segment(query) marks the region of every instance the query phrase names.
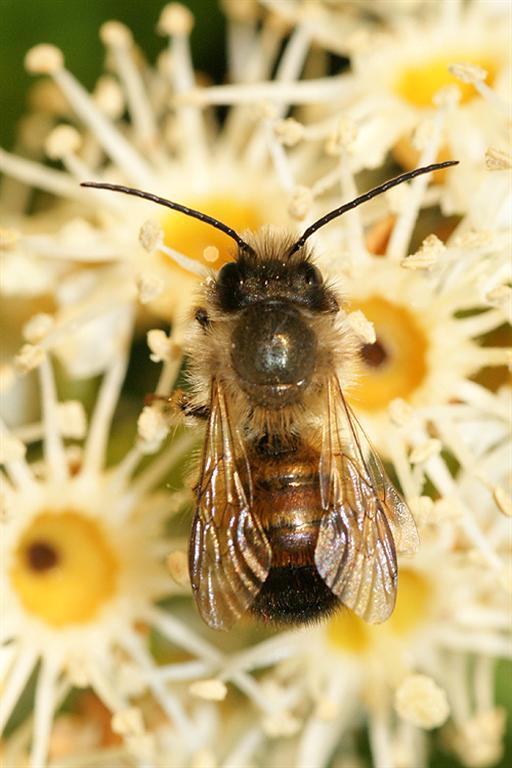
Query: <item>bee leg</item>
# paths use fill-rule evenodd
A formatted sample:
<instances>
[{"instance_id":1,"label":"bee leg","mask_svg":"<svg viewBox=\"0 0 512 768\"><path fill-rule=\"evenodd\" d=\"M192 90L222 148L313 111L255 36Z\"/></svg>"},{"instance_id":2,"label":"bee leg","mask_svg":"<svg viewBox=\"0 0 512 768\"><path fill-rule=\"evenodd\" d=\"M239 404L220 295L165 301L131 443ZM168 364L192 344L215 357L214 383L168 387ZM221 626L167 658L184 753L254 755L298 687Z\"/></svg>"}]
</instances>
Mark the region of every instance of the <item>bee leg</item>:
<instances>
[{"instance_id":1,"label":"bee leg","mask_svg":"<svg viewBox=\"0 0 512 768\"><path fill-rule=\"evenodd\" d=\"M206 309L202 307L198 307L195 311L195 319L204 330L205 330L211 327L211 322Z\"/></svg>"},{"instance_id":2,"label":"bee leg","mask_svg":"<svg viewBox=\"0 0 512 768\"><path fill-rule=\"evenodd\" d=\"M211 411L207 405L198 405L190 402L189 395L182 390L178 389L173 392L170 396L166 396L155 394L147 394L144 400L145 405L149 406L156 402L161 403L170 410L177 410L185 415L204 420L208 419Z\"/></svg>"}]
</instances>

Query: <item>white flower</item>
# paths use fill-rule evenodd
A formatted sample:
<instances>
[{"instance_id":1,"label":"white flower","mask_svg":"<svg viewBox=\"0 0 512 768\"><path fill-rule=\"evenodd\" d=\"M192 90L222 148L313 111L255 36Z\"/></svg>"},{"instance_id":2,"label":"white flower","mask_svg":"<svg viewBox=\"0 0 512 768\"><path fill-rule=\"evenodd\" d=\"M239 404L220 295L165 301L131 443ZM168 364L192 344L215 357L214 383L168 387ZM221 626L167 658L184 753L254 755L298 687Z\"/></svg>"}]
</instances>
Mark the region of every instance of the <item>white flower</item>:
<instances>
[{"instance_id":1,"label":"white flower","mask_svg":"<svg viewBox=\"0 0 512 768\"><path fill-rule=\"evenodd\" d=\"M45 140L46 155L63 163L63 172L0 150L0 168L8 175L53 194L59 203L50 210L34 235L18 214L3 238L5 251L4 291L15 296L53 291L59 308L56 320L58 333L88 318L89 324L73 348L51 345L75 375L92 375L103 369L116 344L127 307L136 299L163 318L177 319L193 299L198 276L190 273L191 259L209 272L233 256L233 245L229 237L197 220L133 198L79 187L80 181L99 180L129 184L180 202L218 218L239 231L258 228L265 223L289 223L288 206L294 211L295 188L311 166L313 158L298 157L293 166L272 132L272 124L286 108L260 105L233 107L220 125L213 111L180 102L181 95L196 84L188 42L194 19L185 7L173 3L162 10L159 31L169 37L169 47L154 68L140 64L131 34L120 22L105 22L100 32L116 77L101 78L94 93L89 95L66 68L63 54L51 45L38 45L27 53L26 66L31 73L48 76L72 109L66 125L56 125ZM250 19L231 21L238 31L246 26L245 50L232 55L229 77L236 82L254 82L266 75L277 57L284 30L272 25L255 34ZM309 36L297 29L286 46L277 67L276 80L284 82L298 78L310 46ZM56 89L49 89L36 100L37 110L52 108ZM156 236L149 238L145 221L157 218ZM141 242L137 236L144 224Z\"/></svg>"},{"instance_id":2,"label":"white flower","mask_svg":"<svg viewBox=\"0 0 512 768\"><path fill-rule=\"evenodd\" d=\"M134 742L145 736L146 727L136 702L146 690L160 705L185 753L198 748L197 735L183 701L158 673L141 626L151 626L198 659L193 675L204 676L223 656L157 605L157 601L180 590L170 578L165 566L165 557L171 546L163 532L164 522L189 496L158 489L170 470L191 447L196 437L192 434L176 438L157 458L134 476L146 449L141 438L116 466L105 466L105 454L114 411L126 370L128 350L125 344L110 361L87 430L80 403L58 403L51 361L46 356L37 365L41 389L42 423L24 426L11 433L2 426L2 527L1 587L3 603L0 658L2 668L3 688L0 718L2 729L7 723L32 673L37 672L30 766L40 768L45 764L54 714L71 687L91 687L113 715L113 728ZM42 441L43 459L33 464L26 457L26 443ZM65 444L64 437L85 438L83 446ZM164 366L164 379L177 370L173 361ZM25 729L25 744L31 733ZM177 540L173 547L185 546Z\"/></svg>"}]
</instances>

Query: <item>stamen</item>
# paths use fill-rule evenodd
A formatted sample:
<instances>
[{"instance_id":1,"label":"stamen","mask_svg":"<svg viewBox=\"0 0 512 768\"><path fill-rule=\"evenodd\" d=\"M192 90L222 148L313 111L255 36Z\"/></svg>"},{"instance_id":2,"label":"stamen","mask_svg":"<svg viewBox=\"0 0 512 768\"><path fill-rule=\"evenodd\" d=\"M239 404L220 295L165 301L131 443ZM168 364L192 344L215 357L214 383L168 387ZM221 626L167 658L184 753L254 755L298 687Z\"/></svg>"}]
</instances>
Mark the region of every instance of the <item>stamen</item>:
<instances>
[{"instance_id":1,"label":"stamen","mask_svg":"<svg viewBox=\"0 0 512 768\"><path fill-rule=\"evenodd\" d=\"M283 82L275 80L266 82L213 86L207 88L195 89L183 94L177 99L178 103L189 104L200 106L251 104L268 101L276 103L301 104L317 103L334 99L341 105L353 95L354 89L354 83L346 78L342 76L307 80L296 82Z\"/></svg>"},{"instance_id":2,"label":"stamen","mask_svg":"<svg viewBox=\"0 0 512 768\"><path fill-rule=\"evenodd\" d=\"M34 723L32 747L30 757L30 768L40 768L47 763L49 740L56 705L57 691L57 681L59 670L55 657L47 655L42 660L41 669L39 673L35 696L34 711Z\"/></svg>"},{"instance_id":3,"label":"stamen","mask_svg":"<svg viewBox=\"0 0 512 768\"><path fill-rule=\"evenodd\" d=\"M275 76L275 81L279 83L288 83L297 79L301 73L311 40L309 33L304 26L298 26L293 31L283 54ZM246 150L246 158L250 165L258 165L262 162L265 154L267 139L267 131L271 131L270 126L265 125L263 130L256 130ZM287 104L282 103L276 106L275 118L284 116Z\"/></svg>"},{"instance_id":4,"label":"stamen","mask_svg":"<svg viewBox=\"0 0 512 768\"><path fill-rule=\"evenodd\" d=\"M418 177L411 182L406 206L399 214L392 232L386 252L388 259L401 262L405 258L412 233L417 219L421 201L427 187L430 174ZM432 122L429 138L420 156L419 167L426 166L434 162L438 152L445 116L445 109L439 109Z\"/></svg>"},{"instance_id":5,"label":"stamen","mask_svg":"<svg viewBox=\"0 0 512 768\"><path fill-rule=\"evenodd\" d=\"M49 476L57 481L64 481L68 476L68 467L65 455L64 446L58 425L58 403L53 370L48 359L44 359L39 366L43 423L44 427L44 454Z\"/></svg>"},{"instance_id":6,"label":"stamen","mask_svg":"<svg viewBox=\"0 0 512 768\"><path fill-rule=\"evenodd\" d=\"M203 278L208 276L210 272L206 267L199 262L188 257L162 243L158 249L162 251L168 256L177 264L190 273L199 276Z\"/></svg>"},{"instance_id":7,"label":"stamen","mask_svg":"<svg viewBox=\"0 0 512 768\"><path fill-rule=\"evenodd\" d=\"M169 3L162 11L159 21L158 28L161 34L166 34L170 36L169 42L172 59L172 66L170 74L173 87L177 96L195 89L195 77L190 48L190 35L194 22L193 16L189 9L179 3ZM177 102L177 115L181 128L181 151L191 165L194 171L201 177L205 171L207 156L207 148L203 116L196 105Z\"/></svg>"},{"instance_id":8,"label":"stamen","mask_svg":"<svg viewBox=\"0 0 512 768\"><path fill-rule=\"evenodd\" d=\"M138 143L148 151L154 150L158 143L158 133L152 105L140 74L136 66L132 53L133 39L130 31L121 23L114 21L110 21L103 24L100 30L100 36L104 44L108 46L113 52L117 69L125 90L135 133Z\"/></svg>"},{"instance_id":9,"label":"stamen","mask_svg":"<svg viewBox=\"0 0 512 768\"><path fill-rule=\"evenodd\" d=\"M480 67L470 64L453 64L448 67L450 72L464 83L471 83L484 99L488 101L495 110L508 119L510 114L510 105L500 98L496 92L485 83L487 72Z\"/></svg>"},{"instance_id":10,"label":"stamen","mask_svg":"<svg viewBox=\"0 0 512 768\"><path fill-rule=\"evenodd\" d=\"M106 151L125 173L129 179L141 185L151 188L156 188L155 178L149 167L133 147L104 115L100 111L91 97L79 82L63 66L63 58L58 61L52 59L52 66L49 70L47 66L45 71L52 76L79 117L89 128ZM27 61L31 66L31 71L34 71L34 59L36 59L36 64L40 64L39 59L38 46L27 53Z\"/></svg>"},{"instance_id":11,"label":"stamen","mask_svg":"<svg viewBox=\"0 0 512 768\"><path fill-rule=\"evenodd\" d=\"M139 474L132 484L130 493L130 497L135 501L148 492L166 477L170 469L180 461L182 457L188 454L197 441L197 436L189 432L175 440L155 461Z\"/></svg>"},{"instance_id":12,"label":"stamen","mask_svg":"<svg viewBox=\"0 0 512 768\"><path fill-rule=\"evenodd\" d=\"M18 655L10 672L6 682L2 682L2 695L0 698L0 732L2 732L11 715L14 708L19 699L32 672L37 662L37 657L30 646L20 648Z\"/></svg>"},{"instance_id":13,"label":"stamen","mask_svg":"<svg viewBox=\"0 0 512 768\"><path fill-rule=\"evenodd\" d=\"M117 355L104 376L91 421L88 435L84 450L84 456L82 470L82 474L97 472L103 467L108 436L115 408L117 404L128 364L128 352L127 345L129 337L129 329L127 330L125 342L119 344Z\"/></svg>"},{"instance_id":14,"label":"stamen","mask_svg":"<svg viewBox=\"0 0 512 768\"><path fill-rule=\"evenodd\" d=\"M30 186L42 189L58 197L69 198L73 200L77 200L82 203L87 199L84 195L84 191L66 173L48 168L36 162L24 159L0 149L0 170L5 173L16 178Z\"/></svg>"},{"instance_id":15,"label":"stamen","mask_svg":"<svg viewBox=\"0 0 512 768\"><path fill-rule=\"evenodd\" d=\"M33 486L35 480L29 465L25 459L26 448L20 439L13 435L2 420L0 420L0 462L4 465L7 472L13 483L20 488Z\"/></svg>"},{"instance_id":16,"label":"stamen","mask_svg":"<svg viewBox=\"0 0 512 768\"><path fill-rule=\"evenodd\" d=\"M445 691L437 685L433 679L425 675L415 674L407 676L395 693L395 708L401 717L419 727L427 729L438 727L445 722L449 714L449 705Z\"/></svg>"},{"instance_id":17,"label":"stamen","mask_svg":"<svg viewBox=\"0 0 512 768\"><path fill-rule=\"evenodd\" d=\"M133 632L125 634L119 642L147 675L149 687L155 697L180 733L191 746L195 743L196 735L191 723L177 698L165 685L162 680L153 674L154 664L149 653L137 635Z\"/></svg>"}]
</instances>

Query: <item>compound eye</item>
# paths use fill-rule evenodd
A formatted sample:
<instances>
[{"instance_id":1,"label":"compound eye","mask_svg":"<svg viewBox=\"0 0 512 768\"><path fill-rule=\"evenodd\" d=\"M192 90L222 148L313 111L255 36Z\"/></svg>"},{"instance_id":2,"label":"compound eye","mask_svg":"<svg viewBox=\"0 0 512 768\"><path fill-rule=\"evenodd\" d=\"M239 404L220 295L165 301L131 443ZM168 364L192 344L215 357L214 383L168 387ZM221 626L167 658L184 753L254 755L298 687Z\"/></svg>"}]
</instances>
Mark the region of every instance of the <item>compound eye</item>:
<instances>
[{"instance_id":1,"label":"compound eye","mask_svg":"<svg viewBox=\"0 0 512 768\"><path fill-rule=\"evenodd\" d=\"M217 276L217 284L222 288L230 288L236 285L240 282L241 275L238 266L235 262L227 262L220 270Z\"/></svg>"},{"instance_id":2,"label":"compound eye","mask_svg":"<svg viewBox=\"0 0 512 768\"><path fill-rule=\"evenodd\" d=\"M305 280L308 285L313 286L319 286L323 284L323 277L321 271L314 264L308 263L303 264L303 275Z\"/></svg>"}]
</instances>

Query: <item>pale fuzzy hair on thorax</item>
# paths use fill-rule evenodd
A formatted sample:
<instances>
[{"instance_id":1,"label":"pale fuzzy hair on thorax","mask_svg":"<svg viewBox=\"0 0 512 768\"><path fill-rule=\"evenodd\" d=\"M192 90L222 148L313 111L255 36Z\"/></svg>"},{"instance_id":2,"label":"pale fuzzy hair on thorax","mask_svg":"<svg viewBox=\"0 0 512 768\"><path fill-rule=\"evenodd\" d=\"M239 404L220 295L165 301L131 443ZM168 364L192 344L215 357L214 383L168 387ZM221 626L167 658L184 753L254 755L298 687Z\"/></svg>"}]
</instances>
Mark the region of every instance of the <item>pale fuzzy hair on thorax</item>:
<instances>
[{"instance_id":1,"label":"pale fuzzy hair on thorax","mask_svg":"<svg viewBox=\"0 0 512 768\"><path fill-rule=\"evenodd\" d=\"M315 370L311 383L301 397L300 402L274 410L255 405L242 389L231 359L231 343L234 329L239 317L238 313L223 313L215 300L215 280L208 277L198 292L196 305L205 308L211 320L211 327L204 329L191 319L185 349L189 364L187 375L191 391L191 405L199 407L209 406L212 380L217 377L224 389L232 423L243 427L249 439L265 433L283 436L287 434L301 434L306 428L314 444L319 438L326 407L325 381L335 370L343 389L349 388L356 380L360 345L349 325L339 296L340 311L334 314L316 314L302 309L318 341ZM246 258L257 261L282 259L283 249L295 242L295 237L287 232L283 242L283 231L266 228L248 237L248 244L255 249L256 255L250 253ZM291 257L292 264L312 258L311 248L305 255L303 249Z\"/></svg>"}]
</instances>

